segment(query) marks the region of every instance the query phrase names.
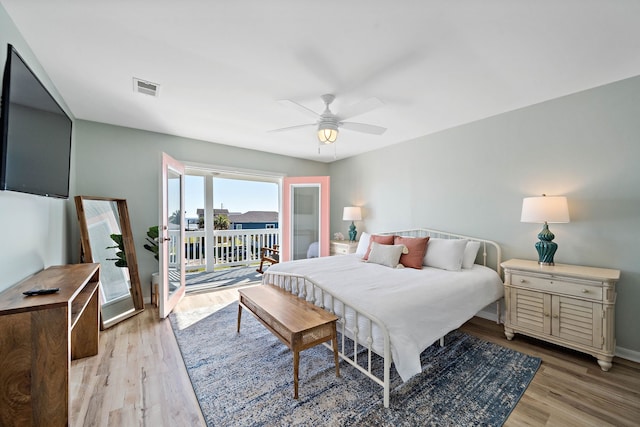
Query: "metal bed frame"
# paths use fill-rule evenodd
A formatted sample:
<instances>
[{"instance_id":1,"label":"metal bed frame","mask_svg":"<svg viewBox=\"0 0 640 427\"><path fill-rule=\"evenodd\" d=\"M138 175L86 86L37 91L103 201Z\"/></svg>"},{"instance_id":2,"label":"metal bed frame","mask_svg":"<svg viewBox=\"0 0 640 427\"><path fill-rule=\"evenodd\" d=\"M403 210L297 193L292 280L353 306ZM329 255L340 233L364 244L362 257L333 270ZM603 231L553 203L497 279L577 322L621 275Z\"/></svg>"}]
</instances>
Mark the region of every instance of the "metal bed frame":
<instances>
[{"instance_id":1,"label":"metal bed frame","mask_svg":"<svg viewBox=\"0 0 640 427\"><path fill-rule=\"evenodd\" d=\"M338 326L341 337L338 348L340 357L375 382L383 387L383 401L385 409L389 407L390 383L390 370L392 361L389 332L384 324L373 314L367 313L340 299L313 281L302 275L283 272L271 272L267 270L264 274L262 283L271 283L303 299L321 307L339 317ZM501 249L499 245L492 241L441 231L429 229L413 229L400 231L380 233L375 234L391 234L409 237L426 237L456 239L464 239L481 242L481 250L475 262L494 268L501 277ZM373 353L383 357L383 376L378 376L372 370L372 357ZM374 337L374 328L382 337L383 350L373 350ZM361 347L366 350L366 361L358 360L358 353ZM497 304L497 322L500 323L501 308L499 299ZM349 352L348 344L345 338L350 338L353 343L353 354ZM353 321L347 322L347 312L353 316ZM444 346L444 337L440 337L440 345Z\"/></svg>"}]
</instances>

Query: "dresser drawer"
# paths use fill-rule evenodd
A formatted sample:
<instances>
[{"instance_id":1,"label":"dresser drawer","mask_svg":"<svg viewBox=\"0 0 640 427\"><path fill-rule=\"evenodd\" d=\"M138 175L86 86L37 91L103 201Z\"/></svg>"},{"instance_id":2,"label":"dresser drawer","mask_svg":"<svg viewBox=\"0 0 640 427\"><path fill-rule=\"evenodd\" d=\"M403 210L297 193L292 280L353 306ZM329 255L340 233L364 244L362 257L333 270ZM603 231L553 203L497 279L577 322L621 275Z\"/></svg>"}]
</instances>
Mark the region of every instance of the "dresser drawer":
<instances>
[{"instance_id":1,"label":"dresser drawer","mask_svg":"<svg viewBox=\"0 0 640 427\"><path fill-rule=\"evenodd\" d=\"M599 282L583 281L577 279L569 281L568 279L560 277L539 277L514 273L516 274L512 274L511 285L523 288L558 294L562 294L572 296L588 299L595 301L603 301L603 289Z\"/></svg>"}]
</instances>

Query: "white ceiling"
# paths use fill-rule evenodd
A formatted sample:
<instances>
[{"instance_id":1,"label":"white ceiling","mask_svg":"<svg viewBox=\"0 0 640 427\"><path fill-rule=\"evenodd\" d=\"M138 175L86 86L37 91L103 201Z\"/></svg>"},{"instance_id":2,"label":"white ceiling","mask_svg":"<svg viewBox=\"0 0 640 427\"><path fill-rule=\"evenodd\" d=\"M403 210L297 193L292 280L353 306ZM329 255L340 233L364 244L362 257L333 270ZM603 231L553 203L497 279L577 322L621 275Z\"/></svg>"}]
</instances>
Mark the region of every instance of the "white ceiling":
<instances>
[{"instance_id":1,"label":"white ceiling","mask_svg":"<svg viewBox=\"0 0 640 427\"><path fill-rule=\"evenodd\" d=\"M416 1L370 0L179 0L0 0L75 116L79 118L321 161L333 161L586 89L640 74L640 0L420 0ZM323 105L320 96L328 92L338 96L331 109L336 112L367 98L376 96L386 105L350 120L389 128L381 137L342 130L336 144L320 149L313 128L274 133L270 130L314 121L299 111L285 107L276 101L289 98L321 113ZM133 76L160 84L160 96L155 98L133 92Z\"/></svg>"}]
</instances>

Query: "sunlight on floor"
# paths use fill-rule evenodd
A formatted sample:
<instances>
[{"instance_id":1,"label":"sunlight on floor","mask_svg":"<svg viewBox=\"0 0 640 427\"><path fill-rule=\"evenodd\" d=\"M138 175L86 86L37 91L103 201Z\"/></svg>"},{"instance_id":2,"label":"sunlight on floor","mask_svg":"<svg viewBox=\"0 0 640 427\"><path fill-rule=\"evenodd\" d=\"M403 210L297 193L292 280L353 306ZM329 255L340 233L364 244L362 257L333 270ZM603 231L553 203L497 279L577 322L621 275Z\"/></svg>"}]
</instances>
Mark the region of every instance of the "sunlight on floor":
<instances>
[{"instance_id":1,"label":"sunlight on floor","mask_svg":"<svg viewBox=\"0 0 640 427\"><path fill-rule=\"evenodd\" d=\"M185 311L180 312L175 315L175 323L180 331L181 330L185 329L195 324L204 319L210 315L232 304L238 304L231 300L230 302L223 304L205 307L197 309Z\"/></svg>"}]
</instances>

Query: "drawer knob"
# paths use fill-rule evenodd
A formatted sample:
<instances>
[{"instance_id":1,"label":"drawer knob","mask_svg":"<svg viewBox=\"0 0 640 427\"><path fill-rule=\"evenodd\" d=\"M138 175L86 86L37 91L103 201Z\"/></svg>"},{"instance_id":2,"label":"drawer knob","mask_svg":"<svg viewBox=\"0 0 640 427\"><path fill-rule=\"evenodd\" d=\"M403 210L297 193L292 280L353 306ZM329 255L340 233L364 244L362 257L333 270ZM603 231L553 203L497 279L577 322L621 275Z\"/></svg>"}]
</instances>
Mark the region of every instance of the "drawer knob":
<instances>
[{"instance_id":1,"label":"drawer knob","mask_svg":"<svg viewBox=\"0 0 640 427\"><path fill-rule=\"evenodd\" d=\"M549 313L544 313L545 318L546 317L549 317Z\"/></svg>"},{"instance_id":2,"label":"drawer knob","mask_svg":"<svg viewBox=\"0 0 640 427\"><path fill-rule=\"evenodd\" d=\"M588 289L584 289L583 288L582 293L589 293L589 290Z\"/></svg>"},{"instance_id":3,"label":"drawer knob","mask_svg":"<svg viewBox=\"0 0 640 427\"><path fill-rule=\"evenodd\" d=\"M553 285L555 283L552 281L548 282Z\"/></svg>"},{"instance_id":4,"label":"drawer knob","mask_svg":"<svg viewBox=\"0 0 640 427\"><path fill-rule=\"evenodd\" d=\"M552 318L556 318L560 317L556 314L552 316L554 317Z\"/></svg>"},{"instance_id":5,"label":"drawer knob","mask_svg":"<svg viewBox=\"0 0 640 427\"><path fill-rule=\"evenodd\" d=\"M526 280L524 279L520 279L520 283L526 283Z\"/></svg>"}]
</instances>

